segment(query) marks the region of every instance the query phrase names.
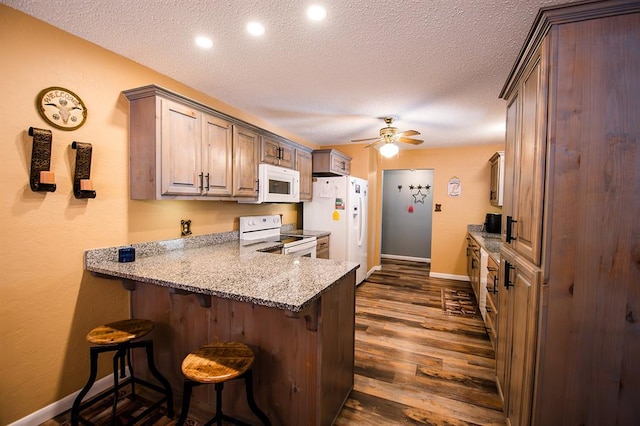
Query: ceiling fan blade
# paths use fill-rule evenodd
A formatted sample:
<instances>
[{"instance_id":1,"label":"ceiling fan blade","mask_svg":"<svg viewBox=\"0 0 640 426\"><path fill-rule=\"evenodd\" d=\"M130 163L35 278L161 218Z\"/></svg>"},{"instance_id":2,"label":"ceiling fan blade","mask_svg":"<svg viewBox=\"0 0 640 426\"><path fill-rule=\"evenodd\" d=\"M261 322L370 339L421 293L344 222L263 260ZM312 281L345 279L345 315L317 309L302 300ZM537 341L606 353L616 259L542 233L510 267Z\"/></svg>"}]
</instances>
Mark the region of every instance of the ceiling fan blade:
<instances>
[{"instance_id":1,"label":"ceiling fan blade","mask_svg":"<svg viewBox=\"0 0 640 426\"><path fill-rule=\"evenodd\" d=\"M367 145L364 147L366 148L374 146L384 141L380 138L379 137L377 141Z\"/></svg>"},{"instance_id":2,"label":"ceiling fan blade","mask_svg":"<svg viewBox=\"0 0 640 426\"><path fill-rule=\"evenodd\" d=\"M403 132L402 132L397 135L398 136L400 137L411 136L419 135L421 133L415 130L408 130Z\"/></svg>"},{"instance_id":3,"label":"ceiling fan blade","mask_svg":"<svg viewBox=\"0 0 640 426\"><path fill-rule=\"evenodd\" d=\"M398 138L398 141L409 144L418 145L423 143L425 141L421 140L414 139L403 137Z\"/></svg>"},{"instance_id":4,"label":"ceiling fan blade","mask_svg":"<svg viewBox=\"0 0 640 426\"><path fill-rule=\"evenodd\" d=\"M351 142L362 142L376 140L380 138L378 137L371 137L373 138L369 138L359 139L351 140Z\"/></svg>"}]
</instances>

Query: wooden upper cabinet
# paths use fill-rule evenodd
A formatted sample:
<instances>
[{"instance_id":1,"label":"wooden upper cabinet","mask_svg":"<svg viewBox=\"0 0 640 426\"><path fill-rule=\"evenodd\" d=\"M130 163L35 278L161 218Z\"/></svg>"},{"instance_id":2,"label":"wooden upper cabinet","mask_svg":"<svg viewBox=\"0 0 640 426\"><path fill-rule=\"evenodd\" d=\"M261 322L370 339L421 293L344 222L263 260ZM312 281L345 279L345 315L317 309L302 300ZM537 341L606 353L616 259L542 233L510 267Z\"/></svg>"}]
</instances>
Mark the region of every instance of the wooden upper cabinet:
<instances>
[{"instance_id":1,"label":"wooden upper cabinet","mask_svg":"<svg viewBox=\"0 0 640 426\"><path fill-rule=\"evenodd\" d=\"M518 147L519 136L520 122L519 117L520 105L518 93L516 92L511 99L507 106L506 123L505 163L504 164L504 188L502 211L502 224L501 228L502 240L506 242L507 218L514 218L513 198L516 174L515 172L516 168L515 160Z\"/></svg>"},{"instance_id":2,"label":"wooden upper cabinet","mask_svg":"<svg viewBox=\"0 0 640 426\"><path fill-rule=\"evenodd\" d=\"M313 163L312 168L313 176L318 176L322 177L335 176L350 175L351 158L336 150L332 149L323 149L321 150L314 150L312 154Z\"/></svg>"},{"instance_id":3,"label":"wooden upper cabinet","mask_svg":"<svg viewBox=\"0 0 640 426\"><path fill-rule=\"evenodd\" d=\"M537 265L541 263L542 222L546 142L546 110L548 91L547 85L548 73L546 57L548 41L544 41L535 56L530 67L526 69L521 83L515 92L507 110L507 140L510 164L509 175L511 181L507 186L511 188L508 206L505 211L505 233L510 234L509 242L518 252Z\"/></svg>"},{"instance_id":4,"label":"wooden upper cabinet","mask_svg":"<svg viewBox=\"0 0 640 426\"><path fill-rule=\"evenodd\" d=\"M252 201L257 198L258 165L262 154L284 167L294 168L295 152L299 147L296 143L224 114L183 96L155 85L150 85L122 92L130 100L130 199L149 200L172 199L198 199ZM301 178L311 177L310 159L299 158L301 167L308 172Z\"/></svg>"},{"instance_id":5,"label":"wooden upper cabinet","mask_svg":"<svg viewBox=\"0 0 640 426\"><path fill-rule=\"evenodd\" d=\"M202 130L202 114L194 109L166 99L161 99L161 131L160 138L162 165L162 195L180 195L184 194L199 195L202 189L202 170L201 166L202 156L201 134Z\"/></svg>"},{"instance_id":6,"label":"wooden upper cabinet","mask_svg":"<svg viewBox=\"0 0 640 426\"><path fill-rule=\"evenodd\" d=\"M503 205L504 183L504 151L499 151L494 154L489 161L491 165L490 195L490 203L495 206L501 207Z\"/></svg>"},{"instance_id":7,"label":"wooden upper cabinet","mask_svg":"<svg viewBox=\"0 0 640 426\"><path fill-rule=\"evenodd\" d=\"M295 149L295 170L300 171L300 201L311 201L313 196L312 191L312 155L310 151L299 149Z\"/></svg>"},{"instance_id":8,"label":"wooden upper cabinet","mask_svg":"<svg viewBox=\"0 0 640 426\"><path fill-rule=\"evenodd\" d=\"M233 196L232 176L233 166L233 125L229 122L205 113L203 121L203 125L204 179L204 187L207 195L218 196Z\"/></svg>"},{"instance_id":9,"label":"wooden upper cabinet","mask_svg":"<svg viewBox=\"0 0 640 426\"><path fill-rule=\"evenodd\" d=\"M291 144L281 141L279 141L269 137L263 136L261 146L261 162L280 166L288 168L294 168L294 152L295 148Z\"/></svg>"},{"instance_id":10,"label":"wooden upper cabinet","mask_svg":"<svg viewBox=\"0 0 640 426\"><path fill-rule=\"evenodd\" d=\"M259 135L255 132L239 126L234 126L233 131L233 157L234 161L233 182L233 195L239 197L257 197L258 163L260 145L259 144Z\"/></svg>"}]
</instances>

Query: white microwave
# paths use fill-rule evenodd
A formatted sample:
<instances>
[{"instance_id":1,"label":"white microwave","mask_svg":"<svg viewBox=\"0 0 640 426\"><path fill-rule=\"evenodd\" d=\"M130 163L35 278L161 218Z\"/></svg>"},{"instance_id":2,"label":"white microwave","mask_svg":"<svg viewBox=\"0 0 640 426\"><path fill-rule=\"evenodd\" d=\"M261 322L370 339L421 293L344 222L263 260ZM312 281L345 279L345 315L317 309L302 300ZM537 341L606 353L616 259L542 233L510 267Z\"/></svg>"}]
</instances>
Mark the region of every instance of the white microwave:
<instances>
[{"instance_id":1,"label":"white microwave","mask_svg":"<svg viewBox=\"0 0 640 426\"><path fill-rule=\"evenodd\" d=\"M299 202L300 175L299 171L287 168L259 163L258 188L258 201L238 201L242 203L295 203Z\"/></svg>"}]
</instances>

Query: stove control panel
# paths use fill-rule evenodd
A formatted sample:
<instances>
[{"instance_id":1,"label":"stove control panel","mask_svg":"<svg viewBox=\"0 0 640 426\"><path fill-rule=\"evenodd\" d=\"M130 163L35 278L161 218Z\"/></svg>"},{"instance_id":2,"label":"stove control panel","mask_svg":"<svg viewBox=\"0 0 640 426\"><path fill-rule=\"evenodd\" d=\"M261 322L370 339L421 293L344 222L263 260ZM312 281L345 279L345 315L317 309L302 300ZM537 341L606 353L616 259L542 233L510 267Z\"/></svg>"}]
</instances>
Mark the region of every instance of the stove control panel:
<instances>
[{"instance_id":1,"label":"stove control panel","mask_svg":"<svg viewBox=\"0 0 640 426\"><path fill-rule=\"evenodd\" d=\"M264 215L262 216L247 216L239 218L240 238L247 237L249 233L253 233L259 231L264 231L271 230L279 235L281 226L281 215Z\"/></svg>"}]
</instances>

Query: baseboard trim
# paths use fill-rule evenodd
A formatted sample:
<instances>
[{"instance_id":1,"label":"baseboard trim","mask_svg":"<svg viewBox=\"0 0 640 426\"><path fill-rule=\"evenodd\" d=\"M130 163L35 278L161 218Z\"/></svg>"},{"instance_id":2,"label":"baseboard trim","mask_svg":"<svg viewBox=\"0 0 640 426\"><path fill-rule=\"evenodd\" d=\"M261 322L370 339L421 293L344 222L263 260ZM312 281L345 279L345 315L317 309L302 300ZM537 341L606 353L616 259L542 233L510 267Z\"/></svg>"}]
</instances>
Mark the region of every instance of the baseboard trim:
<instances>
[{"instance_id":1,"label":"baseboard trim","mask_svg":"<svg viewBox=\"0 0 640 426\"><path fill-rule=\"evenodd\" d=\"M429 258L414 257L397 255L385 254L381 254L380 257L383 258L397 260L402 260L418 262L425 263L431 263L431 259Z\"/></svg>"},{"instance_id":2,"label":"baseboard trim","mask_svg":"<svg viewBox=\"0 0 640 426\"><path fill-rule=\"evenodd\" d=\"M470 282L469 276L465 275L461 275L447 274L434 272L430 272L429 277L432 278L439 278Z\"/></svg>"},{"instance_id":3,"label":"baseboard trim","mask_svg":"<svg viewBox=\"0 0 640 426\"><path fill-rule=\"evenodd\" d=\"M81 390L79 390L59 400L8 425L9 426L31 426L40 424L57 416L72 408L73 402ZM83 400L86 400L112 387L113 387L113 374L109 375L96 381L88 393ZM128 377L128 366L126 372Z\"/></svg>"}]
</instances>

